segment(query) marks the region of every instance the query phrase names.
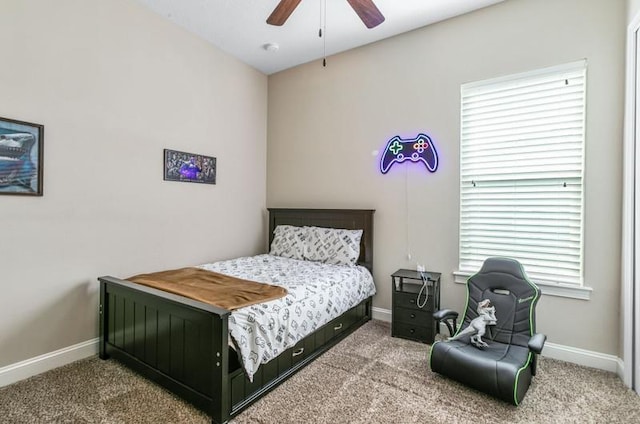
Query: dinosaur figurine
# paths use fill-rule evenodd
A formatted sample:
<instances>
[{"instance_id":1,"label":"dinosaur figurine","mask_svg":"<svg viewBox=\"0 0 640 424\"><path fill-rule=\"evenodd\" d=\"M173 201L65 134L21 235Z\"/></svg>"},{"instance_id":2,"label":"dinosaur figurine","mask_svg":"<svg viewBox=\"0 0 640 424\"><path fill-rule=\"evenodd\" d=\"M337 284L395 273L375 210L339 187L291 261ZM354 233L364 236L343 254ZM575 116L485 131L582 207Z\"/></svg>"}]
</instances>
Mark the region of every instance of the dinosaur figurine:
<instances>
[{"instance_id":1,"label":"dinosaur figurine","mask_svg":"<svg viewBox=\"0 0 640 424\"><path fill-rule=\"evenodd\" d=\"M496 325L497 321L495 314L495 307L491 305L490 299L486 299L479 302L477 309L479 316L472 320L468 326L453 337L448 338L448 341L458 340L464 336L473 334L470 338L470 342L476 347L480 348L489 346L486 342L482 341L481 337L485 334L487 325Z\"/></svg>"}]
</instances>

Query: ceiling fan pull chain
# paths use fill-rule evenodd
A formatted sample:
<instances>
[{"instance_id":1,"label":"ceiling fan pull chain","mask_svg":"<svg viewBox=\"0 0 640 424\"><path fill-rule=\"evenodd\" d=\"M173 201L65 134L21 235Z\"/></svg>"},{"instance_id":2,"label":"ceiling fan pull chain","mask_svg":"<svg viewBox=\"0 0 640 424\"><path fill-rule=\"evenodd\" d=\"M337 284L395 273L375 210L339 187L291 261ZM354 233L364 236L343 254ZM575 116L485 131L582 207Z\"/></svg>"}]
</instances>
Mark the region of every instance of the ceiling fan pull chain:
<instances>
[{"instance_id":1,"label":"ceiling fan pull chain","mask_svg":"<svg viewBox=\"0 0 640 424\"><path fill-rule=\"evenodd\" d=\"M322 7L322 0L320 0L319 3L320 7L319 14L319 30L318 35L321 39L322 37L322 31L323 21L322 12L323 14Z\"/></svg>"},{"instance_id":2,"label":"ceiling fan pull chain","mask_svg":"<svg viewBox=\"0 0 640 424\"><path fill-rule=\"evenodd\" d=\"M326 22L327 18L326 9L326 0L321 0L321 5L324 5L323 22L324 33L323 42L323 67L326 67ZM322 27L320 33L322 34Z\"/></svg>"}]
</instances>

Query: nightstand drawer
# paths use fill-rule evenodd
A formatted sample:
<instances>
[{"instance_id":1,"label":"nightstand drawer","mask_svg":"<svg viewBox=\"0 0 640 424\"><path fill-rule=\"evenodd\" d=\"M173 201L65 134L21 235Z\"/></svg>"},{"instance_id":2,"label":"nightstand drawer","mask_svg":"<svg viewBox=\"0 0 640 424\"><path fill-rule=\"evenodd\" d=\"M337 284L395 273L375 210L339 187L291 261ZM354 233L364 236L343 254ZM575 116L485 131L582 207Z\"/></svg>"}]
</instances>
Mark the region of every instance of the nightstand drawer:
<instances>
[{"instance_id":1,"label":"nightstand drawer","mask_svg":"<svg viewBox=\"0 0 640 424\"><path fill-rule=\"evenodd\" d=\"M394 307L399 307L418 310L419 311L428 311L433 312L433 303L434 298L432 294L430 294L426 304L423 308L419 308L417 304L417 294L396 292L394 300ZM420 303L424 302L424 293L420 298Z\"/></svg>"},{"instance_id":2,"label":"nightstand drawer","mask_svg":"<svg viewBox=\"0 0 640 424\"><path fill-rule=\"evenodd\" d=\"M409 324L413 326L427 326L432 323L433 319L432 314L433 313L418 309L410 309L394 307L393 312L393 318L394 322L404 323Z\"/></svg>"},{"instance_id":3,"label":"nightstand drawer","mask_svg":"<svg viewBox=\"0 0 640 424\"><path fill-rule=\"evenodd\" d=\"M434 339L434 335L432 330L425 326L421 326L402 323L393 323L394 332L393 336L398 337L406 338L423 342L428 343L432 343Z\"/></svg>"}]
</instances>

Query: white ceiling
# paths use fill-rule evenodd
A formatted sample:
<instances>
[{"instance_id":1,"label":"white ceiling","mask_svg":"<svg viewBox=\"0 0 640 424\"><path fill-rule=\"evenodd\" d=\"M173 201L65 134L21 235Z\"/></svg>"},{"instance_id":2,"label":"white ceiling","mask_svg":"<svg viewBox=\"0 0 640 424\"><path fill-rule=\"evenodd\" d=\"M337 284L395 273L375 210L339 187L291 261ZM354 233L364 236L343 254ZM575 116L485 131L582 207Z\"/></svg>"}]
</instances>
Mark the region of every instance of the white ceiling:
<instances>
[{"instance_id":1,"label":"white ceiling","mask_svg":"<svg viewBox=\"0 0 640 424\"><path fill-rule=\"evenodd\" d=\"M266 20L280 0L137 0L156 12L210 42L222 50L266 74L271 74L325 56L324 45L326 41L326 56L347 50L494 4L505 0L373 0L386 19L384 23L373 29L367 29L345 0L303 0L282 27L267 25ZM318 37L324 3L326 6L326 27L324 40ZM268 43L276 43L280 48L275 52L265 50L263 46Z\"/></svg>"}]
</instances>

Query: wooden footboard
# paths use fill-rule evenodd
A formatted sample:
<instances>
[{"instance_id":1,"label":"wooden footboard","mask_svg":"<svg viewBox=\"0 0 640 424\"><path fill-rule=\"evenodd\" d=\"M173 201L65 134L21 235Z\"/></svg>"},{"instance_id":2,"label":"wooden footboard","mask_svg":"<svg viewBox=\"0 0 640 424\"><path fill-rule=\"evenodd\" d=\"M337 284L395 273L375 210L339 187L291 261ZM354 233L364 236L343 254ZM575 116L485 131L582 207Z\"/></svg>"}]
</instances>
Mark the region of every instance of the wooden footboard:
<instances>
[{"instance_id":1,"label":"wooden footboard","mask_svg":"<svg viewBox=\"0 0 640 424\"><path fill-rule=\"evenodd\" d=\"M225 423L229 417L228 376L228 317L230 312L207 304L111 277L103 277L99 279L101 286L100 317L100 343L99 354L102 359L113 357L202 409L210 413L214 422Z\"/></svg>"},{"instance_id":2,"label":"wooden footboard","mask_svg":"<svg viewBox=\"0 0 640 424\"><path fill-rule=\"evenodd\" d=\"M223 424L310 362L371 318L371 297L310 335L272 361L261 366L251 383L246 377L233 350L228 347L228 319L230 312L204 303L111 277L101 277L100 324L100 355L101 359L114 358L210 414L214 423Z\"/></svg>"}]
</instances>

